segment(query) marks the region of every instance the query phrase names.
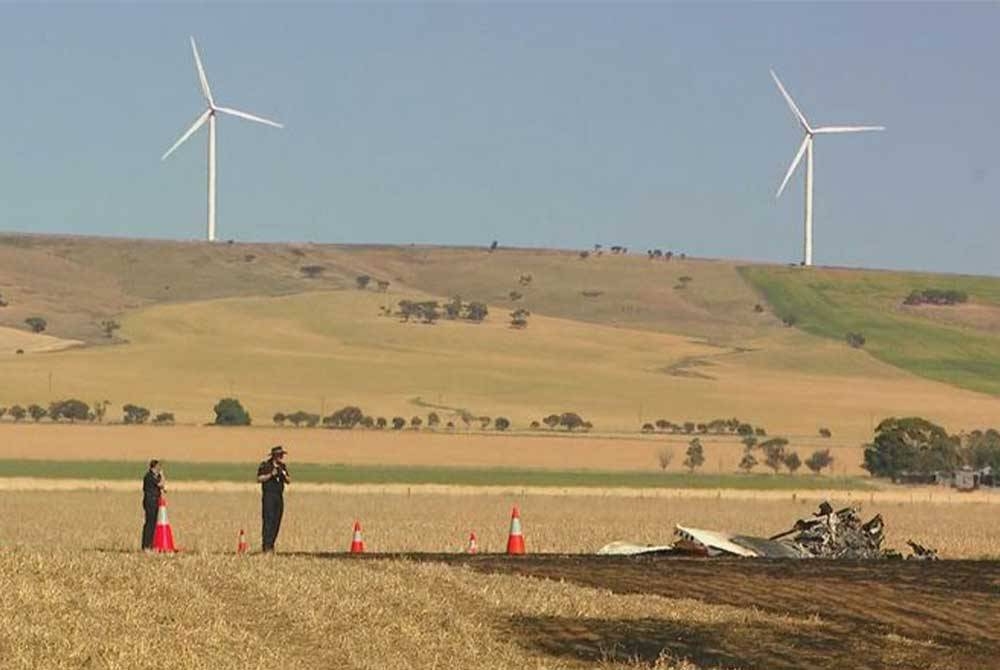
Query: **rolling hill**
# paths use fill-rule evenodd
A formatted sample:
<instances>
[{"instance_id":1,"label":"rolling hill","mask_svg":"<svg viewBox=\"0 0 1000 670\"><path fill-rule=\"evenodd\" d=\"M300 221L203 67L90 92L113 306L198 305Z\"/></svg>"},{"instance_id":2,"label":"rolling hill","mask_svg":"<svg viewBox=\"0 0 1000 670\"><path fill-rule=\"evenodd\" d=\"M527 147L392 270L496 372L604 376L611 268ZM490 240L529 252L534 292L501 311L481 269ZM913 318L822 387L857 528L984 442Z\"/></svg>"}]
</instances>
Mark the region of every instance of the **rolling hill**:
<instances>
[{"instance_id":1,"label":"rolling hill","mask_svg":"<svg viewBox=\"0 0 1000 670\"><path fill-rule=\"evenodd\" d=\"M182 422L208 421L215 400L231 394L241 397L259 421L280 410L327 410L353 403L376 415L411 417L433 405L490 416L508 415L518 428L552 411L577 410L604 432L635 432L642 422L662 418L678 421L737 416L766 426L770 432L813 436L821 425L854 444L868 437L874 421L891 414L923 414L960 429L989 425L999 410L993 373L1000 360L1000 320L992 311L1000 299L1000 280L844 270L806 270L705 260L667 261L607 254L582 259L578 253L541 250L259 244L225 244L7 235L0 237L0 292L10 304L0 310L0 326L19 329L19 339L38 337L23 332L23 318L36 314L49 320L47 350L55 337L99 346L16 355L0 341L0 406L70 397L137 403L174 412ZM406 323L382 313L402 299L447 299L453 295L490 304L490 315L482 325L442 319L434 325ZM948 311L898 306L909 290L930 286L968 290L971 304ZM509 328L507 312L522 305L532 313L526 330ZM355 287L358 274L391 282L386 292ZM842 341L848 329L865 333L866 347L855 350ZM116 319L123 327L109 340L100 330L103 319ZM301 269L320 266L311 280ZM795 329L781 322L794 312Z\"/></svg>"}]
</instances>

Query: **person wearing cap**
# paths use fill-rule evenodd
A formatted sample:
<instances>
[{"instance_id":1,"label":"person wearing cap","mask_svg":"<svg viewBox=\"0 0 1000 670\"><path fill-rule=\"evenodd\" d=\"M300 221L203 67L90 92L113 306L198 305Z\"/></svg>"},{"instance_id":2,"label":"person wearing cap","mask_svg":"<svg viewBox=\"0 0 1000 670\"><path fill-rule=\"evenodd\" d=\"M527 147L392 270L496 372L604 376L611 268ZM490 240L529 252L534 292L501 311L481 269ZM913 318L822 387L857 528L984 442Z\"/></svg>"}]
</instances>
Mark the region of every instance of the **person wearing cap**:
<instances>
[{"instance_id":1,"label":"person wearing cap","mask_svg":"<svg viewBox=\"0 0 1000 670\"><path fill-rule=\"evenodd\" d=\"M281 445L271 448L270 457L259 465L257 473L257 480L262 484L262 552L273 552L275 543L280 527L283 511L283 494L284 488L290 481L287 467L284 462L284 458L287 453Z\"/></svg>"},{"instance_id":2,"label":"person wearing cap","mask_svg":"<svg viewBox=\"0 0 1000 670\"><path fill-rule=\"evenodd\" d=\"M142 502L145 518L142 534L142 549L147 551L152 549L157 519L159 500L165 488L165 482L160 461L153 458L149 463L149 467L143 479L143 498Z\"/></svg>"}]
</instances>

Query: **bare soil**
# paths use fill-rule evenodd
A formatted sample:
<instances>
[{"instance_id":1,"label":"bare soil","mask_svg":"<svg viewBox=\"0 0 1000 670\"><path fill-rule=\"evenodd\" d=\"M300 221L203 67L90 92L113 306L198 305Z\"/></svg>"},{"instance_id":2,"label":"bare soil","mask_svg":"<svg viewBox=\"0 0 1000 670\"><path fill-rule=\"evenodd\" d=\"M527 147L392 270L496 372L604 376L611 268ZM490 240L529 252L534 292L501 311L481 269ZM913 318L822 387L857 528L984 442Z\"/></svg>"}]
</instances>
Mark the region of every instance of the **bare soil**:
<instances>
[{"instance_id":1,"label":"bare soil","mask_svg":"<svg viewBox=\"0 0 1000 670\"><path fill-rule=\"evenodd\" d=\"M633 620L563 617L512 617L507 624L512 635L526 646L563 658L598 661L612 657L654 662L666 650L671 657L688 659L699 666L780 669L996 668L1000 655L1000 561L890 561L866 562L738 560L537 555L512 558L504 556L411 556L405 558L442 561L484 573L499 573L567 582L617 594L638 594L698 600L708 604L733 606L798 618L812 617L816 624L790 630L647 619Z\"/></svg>"}]
</instances>

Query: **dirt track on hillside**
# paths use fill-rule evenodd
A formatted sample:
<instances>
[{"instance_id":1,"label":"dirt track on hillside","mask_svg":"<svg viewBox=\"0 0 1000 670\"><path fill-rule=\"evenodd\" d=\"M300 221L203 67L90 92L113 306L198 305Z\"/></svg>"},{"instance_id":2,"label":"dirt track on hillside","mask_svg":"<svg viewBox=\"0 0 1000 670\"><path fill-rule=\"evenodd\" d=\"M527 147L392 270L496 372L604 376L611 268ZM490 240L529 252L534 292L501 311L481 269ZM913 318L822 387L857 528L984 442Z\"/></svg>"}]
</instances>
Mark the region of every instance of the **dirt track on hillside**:
<instances>
[{"instance_id":1,"label":"dirt track on hillside","mask_svg":"<svg viewBox=\"0 0 1000 670\"><path fill-rule=\"evenodd\" d=\"M1000 562L946 561L931 563L900 561L862 562L731 560L656 558L627 559L606 557L541 555L512 558L502 556L436 557L407 556L415 560L441 560L479 572L511 574L564 581L621 594L645 594L762 610L775 614L808 619L810 624L779 632L756 628L691 624L651 619L622 621L566 617L512 618L508 623L511 633L525 645L557 656L597 662L609 653L653 662L665 648L674 657L689 658L700 666L780 669L996 668L1000 652Z\"/></svg>"}]
</instances>

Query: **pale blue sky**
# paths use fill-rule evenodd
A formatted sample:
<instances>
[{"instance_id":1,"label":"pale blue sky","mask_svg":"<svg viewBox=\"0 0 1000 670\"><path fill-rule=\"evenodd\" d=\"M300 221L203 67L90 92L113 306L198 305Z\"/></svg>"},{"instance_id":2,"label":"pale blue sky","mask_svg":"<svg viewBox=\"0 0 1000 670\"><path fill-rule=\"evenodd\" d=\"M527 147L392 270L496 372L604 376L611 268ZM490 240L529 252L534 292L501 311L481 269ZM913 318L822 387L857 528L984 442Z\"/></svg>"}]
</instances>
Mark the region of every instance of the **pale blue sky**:
<instances>
[{"instance_id":1,"label":"pale blue sky","mask_svg":"<svg viewBox=\"0 0 1000 670\"><path fill-rule=\"evenodd\" d=\"M772 65L815 124L878 123L889 127L886 133L818 138L816 148L816 263L1000 274L996 246L1000 236L1000 4L944 4L619 4L140 4L129 5L0 4L0 230L192 239L204 236L206 136L200 133L163 164L158 158L203 109L187 37L196 35L217 101L285 122L284 131L223 117L219 123L219 235L220 239L459 244L500 243L574 248L619 243L639 251L654 246L705 255L795 262L801 255L802 175L777 203L773 194L800 141L799 129L767 74Z\"/></svg>"}]
</instances>

